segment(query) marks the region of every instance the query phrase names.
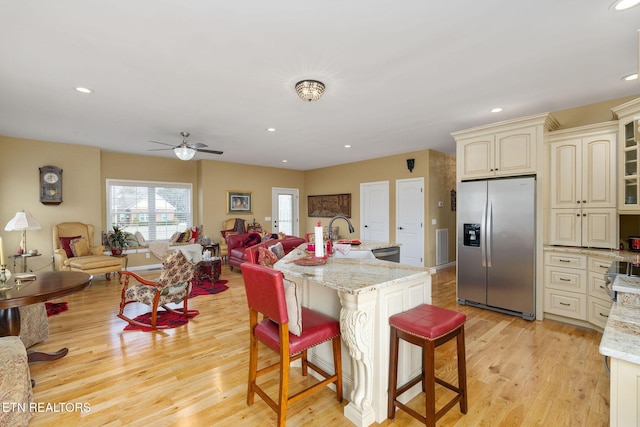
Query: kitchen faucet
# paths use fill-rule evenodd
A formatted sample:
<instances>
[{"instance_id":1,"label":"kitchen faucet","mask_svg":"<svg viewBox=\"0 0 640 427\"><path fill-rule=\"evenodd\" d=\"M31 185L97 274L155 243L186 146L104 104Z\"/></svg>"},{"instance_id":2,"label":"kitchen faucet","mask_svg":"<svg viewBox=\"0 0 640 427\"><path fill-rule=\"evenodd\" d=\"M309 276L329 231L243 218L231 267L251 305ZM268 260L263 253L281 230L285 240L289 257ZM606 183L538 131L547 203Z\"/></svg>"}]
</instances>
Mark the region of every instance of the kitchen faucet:
<instances>
[{"instance_id":1,"label":"kitchen faucet","mask_svg":"<svg viewBox=\"0 0 640 427\"><path fill-rule=\"evenodd\" d=\"M345 216L341 215L337 215L332 218L329 223L328 230L328 240L332 242L332 225L333 223L336 219L341 218L347 221L349 229L349 233L353 233L356 231L355 230L352 224L349 219Z\"/></svg>"}]
</instances>

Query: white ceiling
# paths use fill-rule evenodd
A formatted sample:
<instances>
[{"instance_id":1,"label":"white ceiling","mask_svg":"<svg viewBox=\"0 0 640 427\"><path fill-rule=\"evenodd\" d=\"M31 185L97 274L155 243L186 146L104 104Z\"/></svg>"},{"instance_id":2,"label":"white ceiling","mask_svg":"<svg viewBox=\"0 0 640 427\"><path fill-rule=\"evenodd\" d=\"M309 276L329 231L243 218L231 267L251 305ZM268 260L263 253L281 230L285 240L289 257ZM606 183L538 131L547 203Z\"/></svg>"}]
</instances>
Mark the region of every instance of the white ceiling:
<instances>
[{"instance_id":1,"label":"white ceiling","mask_svg":"<svg viewBox=\"0 0 640 427\"><path fill-rule=\"evenodd\" d=\"M0 135L94 146L109 151L173 157L172 151L147 151L162 147L149 140L180 144L182 129L191 132L190 143L205 142L209 149L225 151L222 156L198 153L196 158L305 170L430 148L447 153L455 153L451 132L487 123L594 103L640 93L640 83L620 81L622 76L637 71L640 6L621 13L608 10L613 0L458 0L366 0L245 0L239 1L185 0L6 0L0 2ZM305 103L295 95L294 84L303 78L322 80L328 88L320 101ZM81 85L95 90L93 95L82 95L73 89ZM505 111L494 115L488 111L499 105Z\"/></svg>"}]
</instances>

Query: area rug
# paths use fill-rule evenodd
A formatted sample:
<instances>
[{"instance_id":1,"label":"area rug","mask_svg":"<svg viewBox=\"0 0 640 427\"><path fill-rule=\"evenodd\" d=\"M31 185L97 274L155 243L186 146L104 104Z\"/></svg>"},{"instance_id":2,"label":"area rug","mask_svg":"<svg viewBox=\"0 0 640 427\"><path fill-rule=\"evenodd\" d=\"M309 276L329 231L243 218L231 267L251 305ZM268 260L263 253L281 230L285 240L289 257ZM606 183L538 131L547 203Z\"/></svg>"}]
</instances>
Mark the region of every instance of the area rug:
<instances>
[{"instance_id":1,"label":"area rug","mask_svg":"<svg viewBox=\"0 0 640 427\"><path fill-rule=\"evenodd\" d=\"M202 284L193 286L189 297L191 298L202 295L207 295L216 294L224 291L228 289L228 286L226 286L227 280L218 280L213 285L209 280L205 280Z\"/></svg>"},{"instance_id":2,"label":"area rug","mask_svg":"<svg viewBox=\"0 0 640 427\"><path fill-rule=\"evenodd\" d=\"M47 313L47 317L50 317L57 314L64 312L68 310L68 303L66 302L55 303L49 302L45 302L46 311Z\"/></svg>"},{"instance_id":3,"label":"area rug","mask_svg":"<svg viewBox=\"0 0 640 427\"><path fill-rule=\"evenodd\" d=\"M187 316L178 315L167 311L159 310L157 318L157 325L167 328L176 328L187 324L189 320L200 314L197 310L189 310L195 312L194 314ZM145 323L151 324L151 312L149 312L138 316L133 320ZM142 327L135 325L127 324L123 330L138 330L147 332L154 330L148 327Z\"/></svg>"}]
</instances>

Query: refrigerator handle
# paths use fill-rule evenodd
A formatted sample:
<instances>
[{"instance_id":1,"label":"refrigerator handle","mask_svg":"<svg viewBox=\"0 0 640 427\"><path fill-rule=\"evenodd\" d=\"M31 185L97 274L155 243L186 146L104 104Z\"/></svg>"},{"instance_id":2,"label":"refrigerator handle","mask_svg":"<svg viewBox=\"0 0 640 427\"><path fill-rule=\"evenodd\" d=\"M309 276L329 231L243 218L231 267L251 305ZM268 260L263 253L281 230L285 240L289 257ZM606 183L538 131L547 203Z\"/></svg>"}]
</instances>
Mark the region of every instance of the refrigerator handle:
<instances>
[{"instance_id":1,"label":"refrigerator handle","mask_svg":"<svg viewBox=\"0 0 640 427\"><path fill-rule=\"evenodd\" d=\"M487 201L488 209L487 218L485 223L486 235L486 241L485 239L486 244L487 262L487 267L491 267L492 255L491 256L492 238L492 205L491 201Z\"/></svg>"},{"instance_id":2,"label":"refrigerator handle","mask_svg":"<svg viewBox=\"0 0 640 427\"><path fill-rule=\"evenodd\" d=\"M486 261L487 257L486 256L486 233L487 231L486 227L487 221L487 203L486 200L483 207L482 216L480 231L480 243L481 251L482 267L487 267Z\"/></svg>"}]
</instances>

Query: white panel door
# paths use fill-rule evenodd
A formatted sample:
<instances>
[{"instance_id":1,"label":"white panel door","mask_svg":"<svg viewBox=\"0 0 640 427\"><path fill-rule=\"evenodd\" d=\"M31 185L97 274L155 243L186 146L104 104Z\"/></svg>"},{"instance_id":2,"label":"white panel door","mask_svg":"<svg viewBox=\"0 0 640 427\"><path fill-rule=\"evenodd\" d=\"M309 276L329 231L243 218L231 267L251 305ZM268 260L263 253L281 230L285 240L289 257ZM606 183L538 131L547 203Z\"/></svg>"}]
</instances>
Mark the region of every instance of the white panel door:
<instances>
[{"instance_id":1,"label":"white panel door","mask_svg":"<svg viewBox=\"0 0 640 427\"><path fill-rule=\"evenodd\" d=\"M424 177L419 178L399 180L396 181L396 242L400 244L400 262L405 264L424 267L424 182Z\"/></svg>"},{"instance_id":2,"label":"white panel door","mask_svg":"<svg viewBox=\"0 0 640 427\"><path fill-rule=\"evenodd\" d=\"M272 209L271 226L272 233L284 232L287 235L299 236L299 193L298 189L277 188L272 188Z\"/></svg>"},{"instance_id":3,"label":"white panel door","mask_svg":"<svg viewBox=\"0 0 640 427\"><path fill-rule=\"evenodd\" d=\"M360 183L360 201L361 199L360 213L361 217L360 222L360 236L361 240L386 242L389 241L389 181L378 182Z\"/></svg>"}]
</instances>

